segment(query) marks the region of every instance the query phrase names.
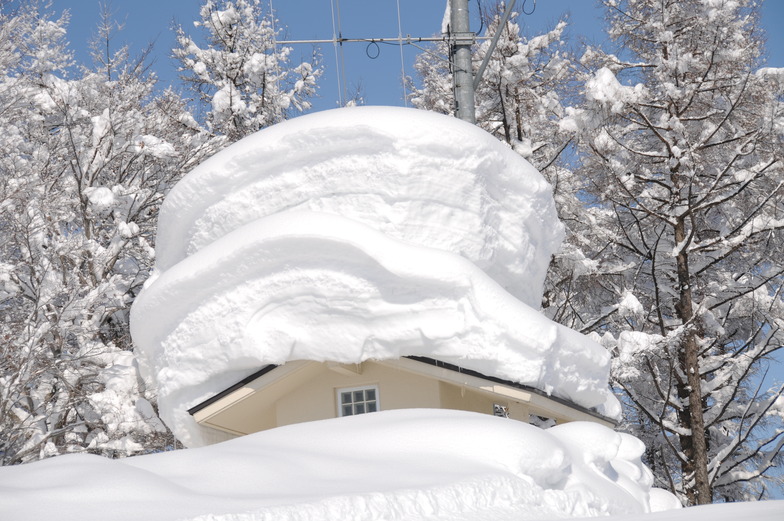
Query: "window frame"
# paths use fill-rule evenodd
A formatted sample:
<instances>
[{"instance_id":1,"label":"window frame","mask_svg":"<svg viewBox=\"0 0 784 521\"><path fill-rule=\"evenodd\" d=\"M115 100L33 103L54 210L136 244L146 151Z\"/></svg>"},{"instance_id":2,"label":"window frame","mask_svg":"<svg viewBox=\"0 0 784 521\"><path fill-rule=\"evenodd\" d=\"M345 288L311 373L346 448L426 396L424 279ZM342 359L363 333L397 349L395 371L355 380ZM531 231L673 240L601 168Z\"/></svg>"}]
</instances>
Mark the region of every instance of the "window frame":
<instances>
[{"instance_id":1,"label":"window frame","mask_svg":"<svg viewBox=\"0 0 784 521\"><path fill-rule=\"evenodd\" d=\"M380 403L380 397L379 386L376 384L369 384L360 386L341 388L336 388L336 401L337 417L357 416L363 414L369 414L373 412L377 412L381 410ZM374 402L376 406L376 410L374 411L358 413L353 413L353 405L358 402L351 401L352 408L352 415L343 415L343 408L344 404L342 398L342 393L346 393L348 392L353 393L356 391L366 391L369 390L375 390L375 398ZM367 403L367 400L363 400L362 403Z\"/></svg>"}]
</instances>

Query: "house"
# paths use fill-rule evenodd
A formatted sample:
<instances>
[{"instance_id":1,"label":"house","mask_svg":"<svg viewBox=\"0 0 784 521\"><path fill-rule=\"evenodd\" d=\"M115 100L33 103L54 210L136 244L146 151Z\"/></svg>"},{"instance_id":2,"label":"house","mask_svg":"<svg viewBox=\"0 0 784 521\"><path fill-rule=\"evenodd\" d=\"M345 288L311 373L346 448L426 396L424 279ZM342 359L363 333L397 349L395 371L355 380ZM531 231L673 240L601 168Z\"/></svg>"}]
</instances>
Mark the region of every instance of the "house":
<instances>
[{"instance_id":1,"label":"house","mask_svg":"<svg viewBox=\"0 0 784 521\"><path fill-rule=\"evenodd\" d=\"M613 427L616 423L597 412L545 393L532 387L486 375L427 357L408 356L397 359L346 364L308 361L292 361L280 366L269 365L188 410L199 425L238 436L290 424L388 410L411 408L455 409L496 415L535 424L553 424L574 421L590 421Z\"/></svg>"},{"instance_id":2,"label":"house","mask_svg":"<svg viewBox=\"0 0 784 521\"><path fill-rule=\"evenodd\" d=\"M462 409L540 423L586 420L610 424L620 416L620 405L608 388L610 355L599 344L545 317L538 310L547 267L563 236L549 185L533 167L504 144L472 125L443 115L403 108L359 107L311 114L271 127L230 146L187 174L167 196L159 217L155 270L131 310L131 325L140 371L147 385L157 392L160 416L186 446L198 446L257 431L300 422L400 408Z\"/></svg>"}]
</instances>

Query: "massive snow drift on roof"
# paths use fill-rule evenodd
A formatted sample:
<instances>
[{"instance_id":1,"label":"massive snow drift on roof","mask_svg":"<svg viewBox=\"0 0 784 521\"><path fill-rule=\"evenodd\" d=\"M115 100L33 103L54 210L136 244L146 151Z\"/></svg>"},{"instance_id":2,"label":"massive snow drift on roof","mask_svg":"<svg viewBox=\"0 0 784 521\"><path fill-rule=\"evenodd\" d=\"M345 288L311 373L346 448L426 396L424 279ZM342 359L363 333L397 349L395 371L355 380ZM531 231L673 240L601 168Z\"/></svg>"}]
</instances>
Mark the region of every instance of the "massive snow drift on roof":
<instances>
[{"instance_id":1,"label":"massive snow drift on roof","mask_svg":"<svg viewBox=\"0 0 784 521\"><path fill-rule=\"evenodd\" d=\"M290 120L252 135L210 158L180 181L167 197L160 216L156 250L158 268L163 271L222 237L259 218L280 213L306 210L339 215L368 226L398 240L455 253L467 258L519 299L531 306L539 307L544 278L552 253L558 249L564 230L557 217L549 185L531 165L487 133L462 121L430 112L388 107L357 107L322 112Z\"/></svg>"},{"instance_id":2,"label":"massive snow drift on roof","mask_svg":"<svg viewBox=\"0 0 784 521\"><path fill-rule=\"evenodd\" d=\"M132 331L143 376L157 389L161 417L187 446L203 444L198 427L186 410L267 364L298 360L350 362L414 355L430 356L490 375L530 385L614 418L621 408L608 389L609 356L601 346L537 313L547 266L562 237L549 185L529 163L479 128L447 116L401 108L361 107L312 114L271 127L232 145L188 174L166 198L159 221L156 270L132 308Z\"/></svg>"}]
</instances>

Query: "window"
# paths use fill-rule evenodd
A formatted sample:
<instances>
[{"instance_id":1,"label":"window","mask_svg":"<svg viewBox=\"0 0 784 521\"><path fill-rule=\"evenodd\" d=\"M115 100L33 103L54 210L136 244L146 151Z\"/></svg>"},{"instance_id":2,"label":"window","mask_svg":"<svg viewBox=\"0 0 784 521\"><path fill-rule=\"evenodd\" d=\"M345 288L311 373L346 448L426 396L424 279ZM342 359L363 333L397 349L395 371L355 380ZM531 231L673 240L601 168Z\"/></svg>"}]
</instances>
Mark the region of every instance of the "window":
<instances>
[{"instance_id":1,"label":"window","mask_svg":"<svg viewBox=\"0 0 784 521\"><path fill-rule=\"evenodd\" d=\"M339 416L347 416L375 412L379 409L378 404L378 386L361 387L344 389L339 389L337 393L338 401L338 410Z\"/></svg>"}]
</instances>

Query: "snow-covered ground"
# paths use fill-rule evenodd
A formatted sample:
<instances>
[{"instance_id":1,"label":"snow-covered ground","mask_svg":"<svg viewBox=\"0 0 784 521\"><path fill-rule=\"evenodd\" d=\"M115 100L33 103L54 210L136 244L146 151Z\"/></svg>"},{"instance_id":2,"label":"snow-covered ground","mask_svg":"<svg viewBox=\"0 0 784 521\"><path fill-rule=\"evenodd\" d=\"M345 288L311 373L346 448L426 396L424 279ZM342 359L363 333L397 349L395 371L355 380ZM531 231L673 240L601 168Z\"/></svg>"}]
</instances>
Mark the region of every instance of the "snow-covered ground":
<instances>
[{"instance_id":1,"label":"snow-covered ground","mask_svg":"<svg viewBox=\"0 0 784 521\"><path fill-rule=\"evenodd\" d=\"M573 423L545 430L511 420L466 412L421 409L383 412L295 425L266 431L213 446L113 460L91 455L66 455L26 465L0 468L0 518L4 521L185 521L288 521L299 520L352 521L486 521L537 520L606 515L617 521L780 521L784 513L784 501L721 505L646 513L676 507L670 494L650 488L650 474L638 461L643 448L639 441L592 423Z\"/></svg>"},{"instance_id":2,"label":"snow-covered ground","mask_svg":"<svg viewBox=\"0 0 784 521\"><path fill-rule=\"evenodd\" d=\"M167 196L158 222L156 269L132 308L131 325L140 369L150 388L156 389L161 417L186 446L203 446L206 438L187 410L268 364L305 360L351 363L413 355L427 356L496 377L528 385L617 419L621 408L608 386L610 356L606 349L586 337L552 321L539 312L545 271L563 236L549 184L527 161L483 130L452 117L425 111L392 107L357 107L310 114L270 127L233 144L186 175Z\"/></svg>"},{"instance_id":3,"label":"snow-covered ground","mask_svg":"<svg viewBox=\"0 0 784 521\"><path fill-rule=\"evenodd\" d=\"M90 455L67 455L21 466L0 468L0 517L3 521L32 520L128 521L201 520L221 521L292 520L435 520L492 521L637 514L653 509L672 508L674 498L664 491L650 491L651 473L639 462L643 447L637 439L591 423L571 423L545 430L512 420L462 411L415 409L383 412L294 425L266 431L213 446L113 460Z\"/></svg>"},{"instance_id":4,"label":"snow-covered ground","mask_svg":"<svg viewBox=\"0 0 784 521\"><path fill-rule=\"evenodd\" d=\"M780 521L784 516L784 501L769 501L717 504L700 506L647 514L612 516L606 521Z\"/></svg>"}]
</instances>

